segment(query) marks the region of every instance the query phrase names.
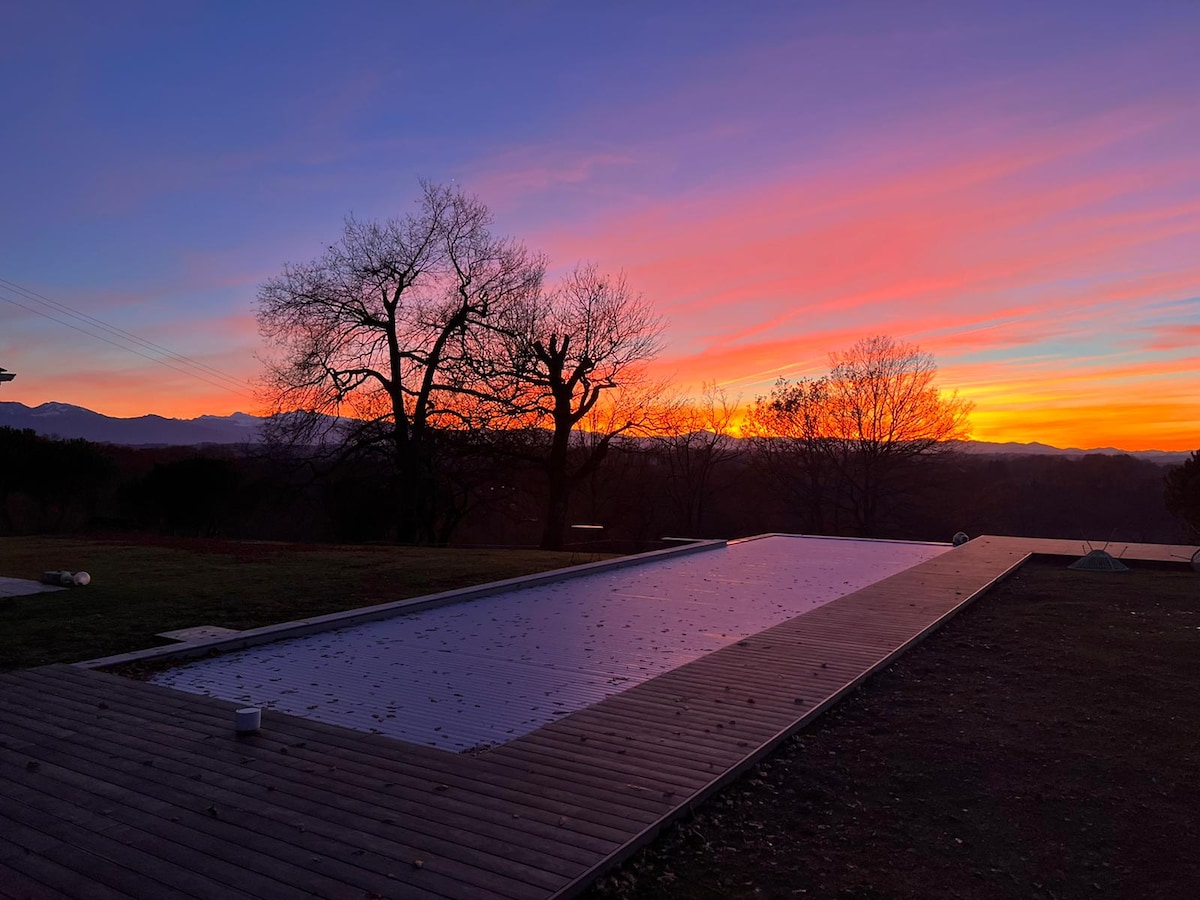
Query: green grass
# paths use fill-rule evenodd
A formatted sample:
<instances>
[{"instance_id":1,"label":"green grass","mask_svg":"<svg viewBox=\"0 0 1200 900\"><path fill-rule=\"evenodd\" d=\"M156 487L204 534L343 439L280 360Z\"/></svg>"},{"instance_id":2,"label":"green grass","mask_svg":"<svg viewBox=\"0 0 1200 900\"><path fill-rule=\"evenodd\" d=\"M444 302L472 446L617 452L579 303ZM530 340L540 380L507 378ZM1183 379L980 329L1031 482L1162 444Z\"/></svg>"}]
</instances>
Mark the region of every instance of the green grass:
<instances>
[{"instance_id":1,"label":"green grass","mask_svg":"<svg viewBox=\"0 0 1200 900\"><path fill-rule=\"evenodd\" d=\"M0 537L0 576L36 579L46 570L86 570L94 579L88 587L0 600L0 671L100 657L169 643L155 635L160 632L201 625L244 629L442 591L592 561L604 555L517 550L436 549L383 546L339 546L152 538L92 539L32 537Z\"/></svg>"}]
</instances>

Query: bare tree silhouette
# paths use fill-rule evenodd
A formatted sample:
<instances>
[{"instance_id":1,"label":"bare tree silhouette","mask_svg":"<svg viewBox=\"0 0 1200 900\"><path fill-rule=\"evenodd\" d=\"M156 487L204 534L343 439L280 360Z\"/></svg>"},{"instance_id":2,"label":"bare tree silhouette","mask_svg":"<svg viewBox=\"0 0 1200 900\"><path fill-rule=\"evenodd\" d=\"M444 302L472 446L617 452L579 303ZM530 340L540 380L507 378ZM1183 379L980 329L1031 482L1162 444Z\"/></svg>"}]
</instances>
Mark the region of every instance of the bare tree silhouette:
<instances>
[{"instance_id":1,"label":"bare tree silhouette","mask_svg":"<svg viewBox=\"0 0 1200 900\"><path fill-rule=\"evenodd\" d=\"M519 396L518 411L528 425L549 430L549 444L541 458L547 481L547 505L543 523L541 549L563 548L572 488L594 471L605 458L614 438L644 426L649 421L651 400L661 389L646 380L645 365L661 348L662 323L644 297L631 291L623 275L602 275L594 265L582 265L565 278L556 290L518 308L504 326L502 355L507 361L501 377L516 386L506 393ZM590 422L589 440L572 442L572 434L584 422Z\"/></svg>"},{"instance_id":2,"label":"bare tree silhouette","mask_svg":"<svg viewBox=\"0 0 1200 900\"><path fill-rule=\"evenodd\" d=\"M469 425L487 397L471 375L472 334L506 307L538 295L545 264L514 240L493 236L489 208L457 188L423 183L416 213L379 223L347 218L341 239L312 263L285 266L283 274L266 282L259 290L257 316L261 332L270 342L264 393L274 417L273 437L290 444L328 445L343 453L381 445L387 449L395 476L390 492L396 515L396 537L403 542L422 542L434 539L436 462L430 448L431 431L441 425Z\"/></svg>"},{"instance_id":3,"label":"bare tree silhouette","mask_svg":"<svg viewBox=\"0 0 1200 900\"><path fill-rule=\"evenodd\" d=\"M754 414L760 434L783 436L793 443L798 463L806 469L814 505L825 505L829 474L836 476L836 488L831 497L837 513L846 513L858 535L876 536L885 507L898 502L905 488L904 474L917 460L949 450L949 442L967 437L972 404L955 393L945 394L935 383L937 368L932 356L915 346L883 335L861 340L848 350L830 354L831 372L822 378L794 383L780 381L768 398L759 398Z\"/></svg>"},{"instance_id":4,"label":"bare tree silhouette","mask_svg":"<svg viewBox=\"0 0 1200 900\"><path fill-rule=\"evenodd\" d=\"M712 382L702 386L698 403L681 403L666 412L663 419L657 426L655 438L669 472L665 489L675 516L689 536L702 536L705 525L705 514L709 491L716 473L739 454L732 431L740 410L738 398L730 399L724 390Z\"/></svg>"}]
</instances>

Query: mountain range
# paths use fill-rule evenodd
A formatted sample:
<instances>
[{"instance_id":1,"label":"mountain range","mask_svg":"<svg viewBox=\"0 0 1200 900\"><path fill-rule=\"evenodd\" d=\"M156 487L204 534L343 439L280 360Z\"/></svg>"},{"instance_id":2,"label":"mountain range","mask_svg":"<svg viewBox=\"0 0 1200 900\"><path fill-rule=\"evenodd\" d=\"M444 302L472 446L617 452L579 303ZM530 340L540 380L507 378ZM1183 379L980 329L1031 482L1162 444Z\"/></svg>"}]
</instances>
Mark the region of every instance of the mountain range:
<instances>
[{"instance_id":1,"label":"mountain range","mask_svg":"<svg viewBox=\"0 0 1200 900\"><path fill-rule=\"evenodd\" d=\"M205 415L191 419L178 419L152 415L129 418L109 417L84 408L64 403L48 402L32 408L18 402L0 402L0 425L20 429L31 429L45 437L82 438L92 442L136 446L183 446L207 444L237 444L258 442L264 418L238 412L225 416ZM1079 456L1090 454L1126 454L1164 464L1179 464L1190 455L1182 451L1126 451L1114 448L1058 448L1042 443L956 441L962 452L980 455L1046 455Z\"/></svg>"},{"instance_id":2,"label":"mountain range","mask_svg":"<svg viewBox=\"0 0 1200 900\"><path fill-rule=\"evenodd\" d=\"M69 439L80 438L93 442L135 446L181 446L207 444L238 444L258 441L263 418L239 412L228 416L206 415L191 419L178 419L149 415L133 418L109 417L81 407L52 401L32 408L17 402L0 402L0 425L20 429L31 429L43 436Z\"/></svg>"}]
</instances>

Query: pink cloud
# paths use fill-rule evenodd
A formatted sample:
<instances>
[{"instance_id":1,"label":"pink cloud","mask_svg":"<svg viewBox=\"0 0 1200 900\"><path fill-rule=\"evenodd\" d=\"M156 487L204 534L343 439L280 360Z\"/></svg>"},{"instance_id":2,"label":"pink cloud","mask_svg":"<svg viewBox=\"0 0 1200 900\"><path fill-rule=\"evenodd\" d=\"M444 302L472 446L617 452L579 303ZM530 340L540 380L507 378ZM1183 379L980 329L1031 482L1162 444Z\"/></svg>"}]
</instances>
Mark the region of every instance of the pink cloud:
<instances>
[{"instance_id":1,"label":"pink cloud","mask_svg":"<svg viewBox=\"0 0 1200 900\"><path fill-rule=\"evenodd\" d=\"M566 186L586 184L610 169L630 166L634 161L629 155L620 153L555 151L538 152L538 147L511 151L489 162L487 169L474 173L468 172L467 177L472 190L492 206L503 206L519 198Z\"/></svg>"},{"instance_id":2,"label":"pink cloud","mask_svg":"<svg viewBox=\"0 0 1200 900\"><path fill-rule=\"evenodd\" d=\"M1143 345L1145 349L1153 351L1171 351L1185 349L1200 351L1200 324L1181 324L1175 325L1163 325L1151 329L1152 338Z\"/></svg>"}]
</instances>

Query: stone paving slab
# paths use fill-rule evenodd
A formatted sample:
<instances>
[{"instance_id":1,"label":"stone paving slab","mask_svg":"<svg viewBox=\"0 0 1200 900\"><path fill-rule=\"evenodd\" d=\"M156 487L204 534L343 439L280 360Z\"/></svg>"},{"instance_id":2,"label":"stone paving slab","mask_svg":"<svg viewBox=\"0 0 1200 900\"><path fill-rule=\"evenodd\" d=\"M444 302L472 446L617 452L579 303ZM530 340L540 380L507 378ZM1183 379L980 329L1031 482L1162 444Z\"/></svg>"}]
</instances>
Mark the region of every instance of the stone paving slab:
<instances>
[{"instance_id":1,"label":"stone paving slab","mask_svg":"<svg viewBox=\"0 0 1200 900\"><path fill-rule=\"evenodd\" d=\"M185 642L230 636L241 633L237 630L218 626L205 625L163 632L156 635L173 641Z\"/></svg>"},{"instance_id":2,"label":"stone paving slab","mask_svg":"<svg viewBox=\"0 0 1200 900\"><path fill-rule=\"evenodd\" d=\"M47 585L34 580L5 577L0 577L0 598L18 597L40 593L47 593L65 590L65 588Z\"/></svg>"}]
</instances>

